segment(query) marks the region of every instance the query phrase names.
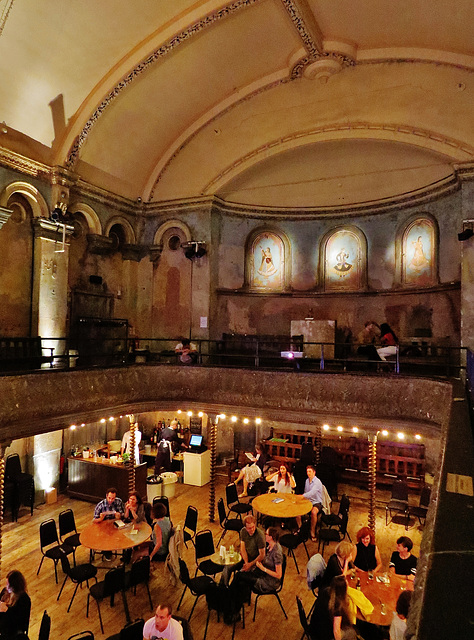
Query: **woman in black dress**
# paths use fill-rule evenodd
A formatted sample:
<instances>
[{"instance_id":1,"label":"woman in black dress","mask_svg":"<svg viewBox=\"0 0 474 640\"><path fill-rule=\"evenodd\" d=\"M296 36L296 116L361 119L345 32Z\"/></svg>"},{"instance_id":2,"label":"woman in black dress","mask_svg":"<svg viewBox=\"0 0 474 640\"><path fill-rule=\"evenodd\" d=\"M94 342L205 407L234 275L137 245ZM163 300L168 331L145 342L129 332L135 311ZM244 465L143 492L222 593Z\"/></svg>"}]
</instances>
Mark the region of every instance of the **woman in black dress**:
<instances>
[{"instance_id":1,"label":"woman in black dress","mask_svg":"<svg viewBox=\"0 0 474 640\"><path fill-rule=\"evenodd\" d=\"M353 561L355 566L359 569L367 572L371 571L374 573L378 572L382 567L382 562L379 550L375 543L375 536L373 531L367 527L362 527L357 533L357 543L354 547L353 554Z\"/></svg>"},{"instance_id":2,"label":"woman in black dress","mask_svg":"<svg viewBox=\"0 0 474 640\"><path fill-rule=\"evenodd\" d=\"M12 570L7 575L5 587L0 596L0 638L10 639L20 632L27 634L29 624L31 605L31 601L27 591L26 581L22 573L16 570Z\"/></svg>"}]
</instances>

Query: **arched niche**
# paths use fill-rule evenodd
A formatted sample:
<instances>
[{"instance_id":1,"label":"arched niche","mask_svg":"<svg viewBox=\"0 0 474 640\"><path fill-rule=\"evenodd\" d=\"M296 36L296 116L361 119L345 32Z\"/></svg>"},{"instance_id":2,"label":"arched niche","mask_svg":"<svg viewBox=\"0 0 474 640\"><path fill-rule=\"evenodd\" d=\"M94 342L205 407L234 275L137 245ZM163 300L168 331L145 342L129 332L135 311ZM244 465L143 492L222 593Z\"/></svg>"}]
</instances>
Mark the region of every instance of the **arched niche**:
<instances>
[{"instance_id":1,"label":"arched niche","mask_svg":"<svg viewBox=\"0 0 474 640\"><path fill-rule=\"evenodd\" d=\"M192 237L191 231L187 225L181 221L176 219L171 219L162 224L155 233L153 241L153 245L162 246L165 239L166 240L170 240L175 236L179 238L182 244L183 243L191 241ZM172 250L174 250L172 246L168 247Z\"/></svg>"},{"instance_id":2,"label":"arched niche","mask_svg":"<svg viewBox=\"0 0 474 640\"><path fill-rule=\"evenodd\" d=\"M287 237L282 231L272 228L265 227L254 230L247 238L245 252L244 287L254 291L275 292L282 292L290 289L291 281L291 254L290 243Z\"/></svg>"},{"instance_id":3,"label":"arched niche","mask_svg":"<svg viewBox=\"0 0 474 640\"><path fill-rule=\"evenodd\" d=\"M118 248L119 248L126 244L131 245L137 244L136 243L135 233L130 223L124 218L119 216L115 216L108 221L104 230L104 235L107 237L115 236L118 241Z\"/></svg>"},{"instance_id":4,"label":"arched niche","mask_svg":"<svg viewBox=\"0 0 474 640\"><path fill-rule=\"evenodd\" d=\"M27 182L17 181L6 186L0 195L0 205L6 207L8 206L9 201L14 194L21 194L28 202L31 208L32 214L34 218L49 218L50 212L48 205L42 195L37 188Z\"/></svg>"},{"instance_id":5,"label":"arched niche","mask_svg":"<svg viewBox=\"0 0 474 640\"><path fill-rule=\"evenodd\" d=\"M102 233L102 226L99 218L96 212L88 205L84 203L77 202L72 204L68 207L68 211L73 215L78 214L82 214L87 223L88 227L87 232L92 234L101 235Z\"/></svg>"},{"instance_id":6,"label":"arched niche","mask_svg":"<svg viewBox=\"0 0 474 640\"><path fill-rule=\"evenodd\" d=\"M367 288L367 239L361 230L351 225L345 225L330 230L322 239L320 245L319 280L322 284L322 288L326 291L359 291Z\"/></svg>"},{"instance_id":7,"label":"arched niche","mask_svg":"<svg viewBox=\"0 0 474 640\"><path fill-rule=\"evenodd\" d=\"M403 287L430 287L438 284L439 231L436 219L428 213L419 213L407 219L397 232L396 243L396 277L399 285Z\"/></svg>"}]
</instances>

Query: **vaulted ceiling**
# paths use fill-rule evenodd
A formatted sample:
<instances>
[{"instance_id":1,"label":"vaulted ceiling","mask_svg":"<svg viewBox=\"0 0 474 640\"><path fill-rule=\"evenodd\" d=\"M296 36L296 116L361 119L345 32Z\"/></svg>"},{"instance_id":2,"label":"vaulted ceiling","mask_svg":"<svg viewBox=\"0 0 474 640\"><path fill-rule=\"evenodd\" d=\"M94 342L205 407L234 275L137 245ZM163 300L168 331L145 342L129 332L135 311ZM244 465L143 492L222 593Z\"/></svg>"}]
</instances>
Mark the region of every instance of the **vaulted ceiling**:
<instances>
[{"instance_id":1,"label":"vaulted ceiling","mask_svg":"<svg viewBox=\"0 0 474 640\"><path fill-rule=\"evenodd\" d=\"M457 166L474 161L474 4L473 0L227 0L0 0L0 101L0 146L50 165L65 166L89 183L130 199L157 202L215 194L228 202L273 207L337 207L398 197L451 182Z\"/></svg>"}]
</instances>

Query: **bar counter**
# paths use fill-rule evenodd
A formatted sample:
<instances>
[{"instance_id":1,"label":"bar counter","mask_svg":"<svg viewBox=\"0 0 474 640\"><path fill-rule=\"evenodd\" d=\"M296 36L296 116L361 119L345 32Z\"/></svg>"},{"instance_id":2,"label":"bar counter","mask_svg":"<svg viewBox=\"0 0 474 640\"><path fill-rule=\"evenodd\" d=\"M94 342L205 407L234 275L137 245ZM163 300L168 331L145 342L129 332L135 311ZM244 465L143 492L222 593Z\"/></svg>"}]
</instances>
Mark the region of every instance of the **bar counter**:
<instances>
[{"instance_id":1,"label":"bar counter","mask_svg":"<svg viewBox=\"0 0 474 640\"><path fill-rule=\"evenodd\" d=\"M107 489L114 486L117 490L117 494L124 502L128 499L129 487L129 466L117 463L111 463L107 458L92 458L86 459L79 457L68 457L68 496L92 502L98 502L105 497ZM146 501L146 487L147 467L146 463L134 466L135 478L135 488Z\"/></svg>"}]
</instances>

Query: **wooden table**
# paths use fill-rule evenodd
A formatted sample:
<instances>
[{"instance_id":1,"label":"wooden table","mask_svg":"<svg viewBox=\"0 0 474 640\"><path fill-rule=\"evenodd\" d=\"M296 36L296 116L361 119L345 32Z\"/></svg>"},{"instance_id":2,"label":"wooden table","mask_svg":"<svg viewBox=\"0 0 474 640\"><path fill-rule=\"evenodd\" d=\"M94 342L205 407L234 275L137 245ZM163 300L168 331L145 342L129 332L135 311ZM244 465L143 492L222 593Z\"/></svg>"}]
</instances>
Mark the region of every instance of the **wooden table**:
<instances>
[{"instance_id":1,"label":"wooden table","mask_svg":"<svg viewBox=\"0 0 474 640\"><path fill-rule=\"evenodd\" d=\"M152 531L150 526L145 522L133 525L130 523L119 529L114 525L115 520L105 520L99 523L94 522L84 528L80 535L80 542L86 548L104 551L122 550L134 547L149 539ZM137 534L132 534L133 529L137 531Z\"/></svg>"},{"instance_id":2,"label":"wooden table","mask_svg":"<svg viewBox=\"0 0 474 640\"><path fill-rule=\"evenodd\" d=\"M304 515L310 512L312 508L312 503L307 499L300 495L277 493L271 493L258 496L252 501L252 507L260 513L266 515L280 519L291 518ZM276 499L282 501L275 502Z\"/></svg>"},{"instance_id":3,"label":"wooden table","mask_svg":"<svg viewBox=\"0 0 474 640\"><path fill-rule=\"evenodd\" d=\"M398 598L402 590L413 590L413 582L404 579L399 576L390 574L390 584L385 584L377 580L377 573L372 580L369 580L368 573L357 569L356 572L356 578L351 578L349 573L348 586L355 588L358 576L361 583L361 591L371 602L374 606L374 612L365 618L358 613L358 617L376 625L383 626L388 626L392 623L393 612L395 611ZM385 606L385 614L382 614L381 608L382 602Z\"/></svg>"}]
</instances>

